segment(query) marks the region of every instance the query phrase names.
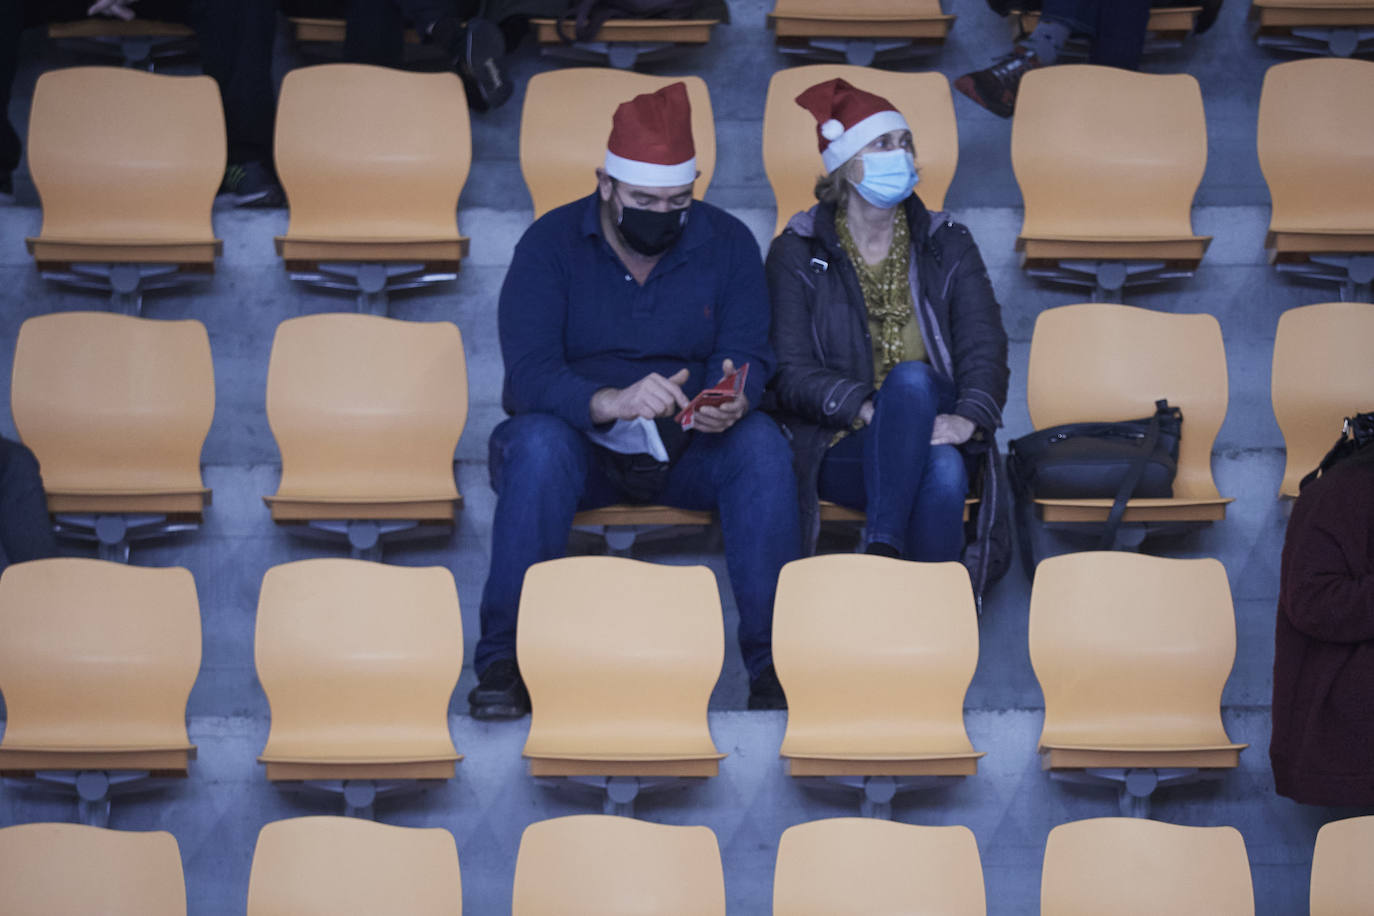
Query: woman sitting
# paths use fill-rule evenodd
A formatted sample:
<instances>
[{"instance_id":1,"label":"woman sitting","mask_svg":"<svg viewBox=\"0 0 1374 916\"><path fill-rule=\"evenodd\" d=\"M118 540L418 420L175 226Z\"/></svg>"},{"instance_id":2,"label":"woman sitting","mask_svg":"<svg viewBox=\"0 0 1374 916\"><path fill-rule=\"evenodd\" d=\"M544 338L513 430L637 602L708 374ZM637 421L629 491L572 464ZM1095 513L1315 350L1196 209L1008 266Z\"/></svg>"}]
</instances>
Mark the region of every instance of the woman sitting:
<instances>
[{"instance_id":1,"label":"woman sitting","mask_svg":"<svg viewBox=\"0 0 1374 916\"><path fill-rule=\"evenodd\" d=\"M865 552L922 561L956 561L964 547L963 510L970 481L965 456L993 459L992 432L999 426L1008 383L1007 344L999 307L976 244L965 227L928 211L913 191L918 182L912 133L903 116L887 101L836 78L805 90L796 101L816 117L824 174L816 183L817 206L794 216L770 249L767 261L779 371L774 379L775 416L791 439L801 493L803 532L813 552L819 526L818 497L867 512ZM998 498L984 486L979 533L990 536ZM980 537L982 573L971 564L976 590L1001 571L988 572L987 541Z\"/></svg>"}]
</instances>

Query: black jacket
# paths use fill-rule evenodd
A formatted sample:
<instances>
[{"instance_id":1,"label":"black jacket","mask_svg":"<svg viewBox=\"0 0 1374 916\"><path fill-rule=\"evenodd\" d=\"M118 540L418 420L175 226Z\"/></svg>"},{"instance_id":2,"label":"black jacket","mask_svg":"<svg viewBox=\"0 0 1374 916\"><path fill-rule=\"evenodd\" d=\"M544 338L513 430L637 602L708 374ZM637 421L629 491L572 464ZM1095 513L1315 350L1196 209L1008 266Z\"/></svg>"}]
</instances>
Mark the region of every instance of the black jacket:
<instances>
[{"instance_id":1,"label":"black jacket","mask_svg":"<svg viewBox=\"0 0 1374 916\"><path fill-rule=\"evenodd\" d=\"M843 250L835 230L833 205L821 204L795 216L770 248L766 268L773 310L772 338L779 365L766 404L791 440L800 493L804 541L813 552L819 529L817 481L823 455L836 431L850 426L874 388L874 367L867 312L856 271ZM962 448L982 497L974 537L963 554L977 594L1004 573L1011 557L1003 479L999 475L994 431L1001 425L1008 384L1007 343L1001 311L977 247L967 229L942 214L931 214L914 194L904 202L912 240L911 277L917 316L932 368L953 380L957 396L954 413L973 421L978 431Z\"/></svg>"}]
</instances>

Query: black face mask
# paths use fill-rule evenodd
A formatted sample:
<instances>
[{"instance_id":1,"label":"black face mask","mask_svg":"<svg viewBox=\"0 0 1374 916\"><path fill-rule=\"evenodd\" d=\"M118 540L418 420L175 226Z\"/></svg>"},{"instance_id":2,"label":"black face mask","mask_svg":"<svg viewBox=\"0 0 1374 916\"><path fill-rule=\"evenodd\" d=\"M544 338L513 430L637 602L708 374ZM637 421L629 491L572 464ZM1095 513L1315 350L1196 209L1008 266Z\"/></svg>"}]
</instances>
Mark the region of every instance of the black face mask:
<instances>
[{"instance_id":1,"label":"black face mask","mask_svg":"<svg viewBox=\"0 0 1374 916\"><path fill-rule=\"evenodd\" d=\"M618 225L621 236L631 249L647 257L655 256L665 251L677 241L684 231L688 208L675 209L664 212L622 206L621 215Z\"/></svg>"}]
</instances>

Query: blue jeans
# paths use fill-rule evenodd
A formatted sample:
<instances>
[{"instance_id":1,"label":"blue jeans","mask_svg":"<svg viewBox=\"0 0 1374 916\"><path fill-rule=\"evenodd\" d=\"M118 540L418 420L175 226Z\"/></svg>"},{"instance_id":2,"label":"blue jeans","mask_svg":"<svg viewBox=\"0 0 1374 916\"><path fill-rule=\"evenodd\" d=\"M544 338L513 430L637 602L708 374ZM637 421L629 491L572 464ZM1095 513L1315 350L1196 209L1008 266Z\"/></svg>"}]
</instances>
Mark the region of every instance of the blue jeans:
<instances>
[{"instance_id":1,"label":"blue jeans","mask_svg":"<svg viewBox=\"0 0 1374 916\"><path fill-rule=\"evenodd\" d=\"M1138 69L1151 7L1151 0L1043 0L1042 20L1060 22L1075 31L1093 37L1090 63L1133 70Z\"/></svg>"},{"instance_id":2,"label":"blue jeans","mask_svg":"<svg viewBox=\"0 0 1374 916\"><path fill-rule=\"evenodd\" d=\"M875 409L871 424L848 435L829 449L820 467L819 497L853 508L867 511L867 542L881 542L894 548L906 559L929 562L958 560L963 547L963 505L969 484L962 454L954 445L930 445L934 417L954 409L954 384L923 362L906 362L898 364L888 375L875 396Z\"/></svg>"},{"instance_id":3,"label":"blue jeans","mask_svg":"<svg viewBox=\"0 0 1374 916\"><path fill-rule=\"evenodd\" d=\"M738 637L746 668L753 678L770 665L773 602L780 568L800 555L800 526L790 448L771 418L752 411L723 434L696 433L672 469L666 487L656 502L684 509L718 511L725 544L725 557L740 618ZM525 572L531 564L563 556L575 512L625 501L625 497L601 469L595 449L584 435L554 415L533 413L511 417L494 430L489 443L489 469L497 500L492 529L492 561L481 604L481 636L474 653L474 668L480 673L496 660L515 657L518 605Z\"/></svg>"}]
</instances>

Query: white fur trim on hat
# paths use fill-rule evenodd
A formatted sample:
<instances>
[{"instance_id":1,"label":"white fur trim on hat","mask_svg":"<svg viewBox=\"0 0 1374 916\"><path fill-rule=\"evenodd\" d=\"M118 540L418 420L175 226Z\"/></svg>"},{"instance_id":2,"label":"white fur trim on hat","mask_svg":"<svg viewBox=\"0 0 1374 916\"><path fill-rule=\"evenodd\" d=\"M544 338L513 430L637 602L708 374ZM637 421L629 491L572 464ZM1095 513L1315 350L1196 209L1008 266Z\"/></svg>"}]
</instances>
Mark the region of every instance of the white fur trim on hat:
<instances>
[{"instance_id":1,"label":"white fur trim on hat","mask_svg":"<svg viewBox=\"0 0 1374 916\"><path fill-rule=\"evenodd\" d=\"M871 115L852 126L839 137L831 142L822 153L823 164L828 174L847 161L871 141L884 134L894 130L910 130L909 126L901 113L894 110L884 110ZM824 125L821 134L824 136Z\"/></svg>"},{"instance_id":2,"label":"white fur trim on hat","mask_svg":"<svg viewBox=\"0 0 1374 916\"><path fill-rule=\"evenodd\" d=\"M607 149L604 164L604 170L608 176L633 185L648 187L674 187L692 184L696 179L697 170L695 157L680 163L667 165L645 162L624 158Z\"/></svg>"}]
</instances>

